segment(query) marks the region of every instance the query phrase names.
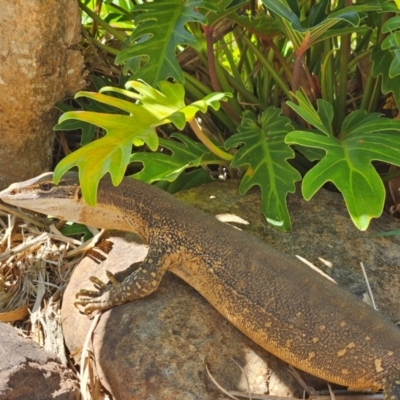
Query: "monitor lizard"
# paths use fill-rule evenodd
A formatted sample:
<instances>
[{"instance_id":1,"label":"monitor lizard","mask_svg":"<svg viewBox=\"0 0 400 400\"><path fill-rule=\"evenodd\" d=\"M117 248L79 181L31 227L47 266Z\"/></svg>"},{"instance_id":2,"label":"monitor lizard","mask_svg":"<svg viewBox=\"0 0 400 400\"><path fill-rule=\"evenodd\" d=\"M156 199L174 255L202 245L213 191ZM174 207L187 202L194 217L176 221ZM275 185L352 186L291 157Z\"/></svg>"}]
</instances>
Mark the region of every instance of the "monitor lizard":
<instances>
[{"instance_id":1,"label":"monitor lizard","mask_svg":"<svg viewBox=\"0 0 400 400\"><path fill-rule=\"evenodd\" d=\"M295 367L328 381L356 389L384 390L386 399L400 399L400 330L389 320L345 290L336 285L301 262L278 251L269 245L177 200L171 195L155 187L126 177L118 187L113 186L108 176L99 182L97 206L91 208L83 201L77 174L69 171L56 186L51 172L21 183L16 183L0 193L0 198L7 203L72 221L108 229L116 229L138 233L149 245L149 252L141 266L120 283L108 272L110 283L106 284L95 277L90 277L98 291L79 290L76 303L88 314L96 310L104 310L119 304L144 297L156 290L166 270L171 271L194 288L212 304L226 319L263 348Z\"/></svg>"}]
</instances>

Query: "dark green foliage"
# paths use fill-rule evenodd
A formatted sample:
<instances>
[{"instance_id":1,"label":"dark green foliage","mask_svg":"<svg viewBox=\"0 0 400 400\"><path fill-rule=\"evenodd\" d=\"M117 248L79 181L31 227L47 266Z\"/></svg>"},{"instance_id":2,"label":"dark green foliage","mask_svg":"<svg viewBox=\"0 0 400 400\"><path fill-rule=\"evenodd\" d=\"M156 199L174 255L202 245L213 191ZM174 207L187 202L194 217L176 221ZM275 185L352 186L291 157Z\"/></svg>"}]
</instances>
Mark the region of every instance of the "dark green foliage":
<instances>
[{"instance_id":1,"label":"dark green foliage","mask_svg":"<svg viewBox=\"0 0 400 400\"><path fill-rule=\"evenodd\" d=\"M104 4L100 16L83 4L85 26L91 27L91 17L100 27L91 39L93 45L114 56L116 63L122 64L127 81L125 89L100 85L100 93L81 92L76 95L80 111L60 105L64 113L56 129L83 129L82 142L87 143L93 136L95 125L103 129L103 136L68 156L57 167L55 176L58 180L65 171L75 166L79 167L85 199L91 204L95 203L98 180L106 173L110 173L115 185L120 182L129 164L139 168L133 177L149 182L163 182L162 186L171 192L208 181L206 166L214 170L222 167L228 174L241 176L241 194L254 185L260 186L263 212L270 223L283 230L290 230L290 219L286 205L286 195L295 191L295 184L303 174L302 193L309 200L326 182L332 182L343 195L352 220L359 229L366 230L371 219L381 214L385 197L383 183L372 161L400 165L400 121L381 114L388 107L382 101L382 93L396 111L400 100L400 13L394 3L385 1L365 2L326 1L310 2L263 0L261 6L255 1L156 0ZM155 128L166 125L188 133L187 125L191 127L192 137L176 132L160 138ZM122 42L120 48L112 47L100 40L109 35Z\"/></svg>"}]
</instances>

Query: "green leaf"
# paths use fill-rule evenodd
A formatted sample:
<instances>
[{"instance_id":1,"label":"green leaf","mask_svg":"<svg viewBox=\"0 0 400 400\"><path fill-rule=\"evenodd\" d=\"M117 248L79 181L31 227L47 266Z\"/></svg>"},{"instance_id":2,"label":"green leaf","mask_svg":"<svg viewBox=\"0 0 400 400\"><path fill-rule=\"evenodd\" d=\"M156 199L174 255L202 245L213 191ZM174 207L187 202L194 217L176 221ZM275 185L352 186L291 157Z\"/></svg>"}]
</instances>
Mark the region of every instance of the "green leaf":
<instances>
[{"instance_id":1,"label":"green leaf","mask_svg":"<svg viewBox=\"0 0 400 400\"><path fill-rule=\"evenodd\" d=\"M278 0L262 0L262 3L275 14L277 24L280 26L281 30L291 41L296 51L303 45L309 48L316 43L325 39L331 35L326 36L327 31L339 23L344 23L352 25L352 27L358 27L360 23L361 19L365 17L364 11L376 11L381 9L376 5L358 5L346 7L334 11L330 13L321 21L321 10L315 10L318 14L318 18L313 14L309 21L317 24L305 27L296 14L292 10L286 2ZM305 40L308 35L308 39Z\"/></svg>"},{"instance_id":2,"label":"green leaf","mask_svg":"<svg viewBox=\"0 0 400 400\"><path fill-rule=\"evenodd\" d=\"M384 24L382 27L382 33L390 33L399 29L400 27L400 17L399 15L388 19Z\"/></svg>"},{"instance_id":3,"label":"green leaf","mask_svg":"<svg viewBox=\"0 0 400 400\"><path fill-rule=\"evenodd\" d=\"M400 74L400 31L398 30L400 26L400 16L396 16L391 18L386 22L382 28L382 32L390 32L381 44L382 50L388 50L392 51L393 59L390 65L389 72L389 77L393 78Z\"/></svg>"},{"instance_id":4,"label":"green leaf","mask_svg":"<svg viewBox=\"0 0 400 400\"><path fill-rule=\"evenodd\" d=\"M381 87L382 93L385 94L392 93L398 107L400 107L400 74L394 74L390 75L389 70L396 57L393 51L387 50L383 50L378 46L374 46L372 50L371 59L373 64L372 69L372 75L375 77L381 76L382 80Z\"/></svg>"},{"instance_id":5,"label":"green leaf","mask_svg":"<svg viewBox=\"0 0 400 400\"><path fill-rule=\"evenodd\" d=\"M145 152L135 153L131 155L130 162L141 162L144 168L139 172L133 175L134 178L150 183L157 181L163 180L171 182L177 179L178 177L185 169L207 164L221 164L222 160L214 155L201 143L195 142L183 134L177 133L171 135L171 138L177 138L180 142L174 140L160 139L160 148L163 148L164 152L157 152L155 153ZM172 154L168 156L165 152L167 148Z\"/></svg>"},{"instance_id":6,"label":"green leaf","mask_svg":"<svg viewBox=\"0 0 400 400\"><path fill-rule=\"evenodd\" d=\"M390 66L389 72L389 76L390 78L394 78L395 76L400 75L400 53L397 49L394 53L396 57L393 60ZM400 35L400 32L399 33Z\"/></svg>"},{"instance_id":7,"label":"green leaf","mask_svg":"<svg viewBox=\"0 0 400 400\"><path fill-rule=\"evenodd\" d=\"M74 223L70 225L66 225L61 229L61 233L66 236L71 236L82 235L83 237L83 241L86 241L93 237L93 235L87 227L86 225L75 223Z\"/></svg>"},{"instance_id":8,"label":"green leaf","mask_svg":"<svg viewBox=\"0 0 400 400\"><path fill-rule=\"evenodd\" d=\"M86 122L75 120L68 120L61 123L56 124L52 129L56 131L62 130L60 131L72 131L81 130L82 132L81 141L81 145L88 143L92 140L94 136L96 131L96 127L92 124ZM75 108L66 104L61 103L57 103L55 106L56 108L65 113L69 111L75 111Z\"/></svg>"},{"instance_id":9,"label":"green leaf","mask_svg":"<svg viewBox=\"0 0 400 400\"><path fill-rule=\"evenodd\" d=\"M268 9L276 14L280 17L289 22L293 30L302 31L303 29L299 18L286 3L282 1L272 0L262 0L262 2Z\"/></svg>"},{"instance_id":10,"label":"green leaf","mask_svg":"<svg viewBox=\"0 0 400 400\"><path fill-rule=\"evenodd\" d=\"M381 48L384 50L388 49L392 50L398 48L399 48L400 42L400 31L395 31L386 37L383 41L381 45Z\"/></svg>"},{"instance_id":11,"label":"green leaf","mask_svg":"<svg viewBox=\"0 0 400 400\"><path fill-rule=\"evenodd\" d=\"M206 24L206 17L194 9L203 8L218 12L218 9L212 1L200 0L164 0L160 2L146 3L135 6L135 11L142 11L134 21L137 26L122 50L116 58L116 63L120 64L137 57L146 57L147 63L134 73L133 79L140 79L155 87L158 82L172 78L181 83L184 82L183 74L180 66L176 59L176 48L180 45L189 45L201 51L202 44L187 30L186 25L190 22Z\"/></svg>"},{"instance_id":12,"label":"green leaf","mask_svg":"<svg viewBox=\"0 0 400 400\"><path fill-rule=\"evenodd\" d=\"M172 194L179 192L179 191L188 190L192 188L197 187L203 184L208 183L213 181L208 171L202 168L200 168L189 172L180 174L178 178L172 182L165 181L161 181L157 182L156 186Z\"/></svg>"},{"instance_id":13,"label":"green leaf","mask_svg":"<svg viewBox=\"0 0 400 400\"><path fill-rule=\"evenodd\" d=\"M109 105L103 104L93 99L86 98L86 99L78 98L74 100L79 104L79 108L58 102L55 107L64 113L71 111L90 111L107 113L111 114L119 112L117 108ZM75 130L81 130L82 134L80 144L84 145L92 141L96 132L96 126L92 124L78 120L66 120L57 124L53 129L56 131L60 130L64 131ZM100 90L110 83L107 79L96 76L93 76L92 80L94 85L97 90ZM112 96L118 97L120 96L117 92Z\"/></svg>"},{"instance_id":14,"label":"green leaf","mask_svg":"<svg viewBox=\"0 0 400 400\"><path fill-rule=\"evenodd\" d=\"M255 34L259 37L266 38L277 36L279 34L280 30L278 26L274 21L268 20L264 14L262 14L254 18L250 18L250 16L246 15L239 15L235 13L229 15L229 19L250 32Z\"/></svg>"},{"instance_id":15,"label":"green leaf","mask_svg":"<svg viewBox=\"0 0 400 400\"><path fill-rule=\"evenodd\" d=\"M86 202L90 205L95 205L97 188L99 180L109 171L114 185L118 185L122 180L131 152L132 144L134 141L138 145L146 142L151 148L156 149L158 145L158 139L156 134L152 127L152 122L156 122L148 117L135 120L128 116L104 114L100 114L89 112L70 112L62 116L60 120L74 118L93 123L98 125L107 131L107 135L82 147L65 158L57 165L54 175L54 180L57 182L65 172L75 166L79 166L79 177L82 187L82 194Z\"/></svg>"},{"instance_id":16,"label":"green leaf","mask_svg":"<svg viewBox=\"0 0 400 400\"><path fill-rule=\"evenodd\" d=\"M214 9L212 11L208 6L208 10L212 12L207 12L207 16L208 26L215 26L218 22L227 17L229 18L231 15L235 14L234 11L239 8L242 7L248 3L248 0L238 0L234 1L230 0L218 0L218 2L213 2Z\"/></svg>"},{"instance_id":17,"label":"green leaf","mask_svg":"<svg viewBox=\"0 0 400 400\"><path fill-rule=\"evenodd\" d=\"M251 112L246 111L238 132L229 138L225 144L225 148L235 147L243 144L236 153L230 166L234 167L247 166L246 172L240 184L240 193L244 195L253 185L257 185L261 188L262 210L269 223L282 230L289 230L291 225L286 203L287 194L295 191L295 182L301 179L300 174L286 161L294 157L294 151L284 143L284 138L287 133L292 130L289 119L281 115L281 111L270 106L263 113L259 123Z\"/></svg>"},{"instance_id":18,"label":"green leaf","mask_svg":"<svg viewBox=\"0 0 400 400\"><path fill-rule=\"evenodd\" d=\"M76 120L97 125L107 131L105 136L88 144L67 156L57 166L54 173L54 179L56 183L66 171L76 166L79 166L79 176L82 187L82 194L86 202L90 205L95 205L98 182L106 173L110 173L113 184L118 185L123 177L131 156L132 145L139 146L145 144L154 152L158 147L159 141L154 127L171 122L179 129L183 129L187 121L192 120L198 111L206 112L207 107L219 108L219 101L226 99L226 94L220 93L212 93L201 100L185 106L184 98L185 94L182 85L168 82L161 82L159 91L141 82L129 81L126 87L134 89L134 92L118 88L105 87L102 91L110 91L134 100L134 102L101 93L79 92L75 97L85 97L120 110L121 114L110 114L85 111L74 111L63 114L60 119L60 123L69 120Z\"/></svg>"},{"instance_id":19,"label":"green leaf","mask_svg":"<svg viewBox=\"0 0 400 400\"><path fill-rule=\"evenodd\" d=\"M381 178L373 166L372 161L377 160L400 166L400 121L383 118L377 113L367 114L365 110L357 110L348 115L343 122L341 133L338 138L299 130L289 133L284 141L289 144L293 144L322 149L326 152L325 157L303 177L302 191L304 197L307 201L328 181L333 182L344 197L348 211L355 225L361 230L366 230L371 219L381 215L384 203L385 191Z\"/></svg>"},{"instance_id":20,"label":"green leaf","mask_svg":"<svg viewBox=\"0 0 400 400\"><path fill-rule=\"evenodd\" d=\"M295 92L295 96L299 104L298 105L290 101L287 101L287 104L306 121L317 128L319 130L326 135L331 136L333 135L332 130L332 124L334 113L332 105L328 102L322 99L317 99L317 105L318 111L316 111L306 95L303 90Z\"/></svg>"},{"instance_id":21,"label":"green leaf","mask_svg":"<svg viewBox=\"0 0 400 400\"><path fill-rule=\"evenodd\" d=\"M363 26L355 27L350 27L337 29L333 28L321 34L318 41L322 41L333 37L336 37L349 34L354 34L356 33L360 35L365 35L367 32L372 30L372 28L367 26L361 25Z\"/></svg>"},{"instance_id":22,"label":"green leaf","mask_svg":"<svg viewBox=\"0 0 400 400\"><path fill-rule=\"evenodd\" d=\"M311 27L320 23L326 18L327 14L327 10L330 3L330 0L322 0L312 5L312 6L310 10L309 21Z\"/></svg>"},{"instance_id":23,"label":"green leaf","mask_svg":"<svg viewBox=\"0 0 400 400\"><path fill-rule=\"evenodd\" d=\"M138 100L145 111L155 116L160 121L158 125L171 122L179 129L183 129L187 121L192 121L198 111L205 113L210 105L214 110L218 110L220 106L220 101L226 101L226 97L232 97L232 93L211 93L207 95L202 99L188 105L185 104L184 100L185 94L183 86L179 84L174 84L167 81L159 82L160 91L156 90L150 86L136 81L128 81L126 87L134 90L129 92L123 89L108 87L101 89L104 91L111 91L120 93L133 99ZM120 102L120 108L128 112L132 112L135 108L132 108L129 102L126 103ZM104 101L115 101L104 98Z\"/></svg>"}]
</instances>

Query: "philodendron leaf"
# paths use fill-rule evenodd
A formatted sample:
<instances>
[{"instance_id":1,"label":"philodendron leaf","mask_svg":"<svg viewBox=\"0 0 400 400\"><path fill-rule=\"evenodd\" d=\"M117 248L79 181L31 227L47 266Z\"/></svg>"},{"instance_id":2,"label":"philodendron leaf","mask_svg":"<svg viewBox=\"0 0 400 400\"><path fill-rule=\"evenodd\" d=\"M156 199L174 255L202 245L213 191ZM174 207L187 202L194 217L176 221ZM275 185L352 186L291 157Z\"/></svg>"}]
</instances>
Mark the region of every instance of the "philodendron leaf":
<instances>
[{"instance_id":1,"label":"philodendron leaf","mask_svg":"<svg viewBox=\"0 0 400 400\"><path fill-rule=\"evenodd\" d=\"M75 120L67 120L62 123L58 123L53 128L56 132L57 130L66 131L76 131L80 129L82 131L81 142L82 145L87 143L91 141L96 133L96 127L92 124L86 122ZM56 109L57 108L61 111L65 113L71 111L76 111L75 107L62 103L54 105Z\"/></svg>"},{"instance_id":2,"label":"philodendron leaf","mask_svg":"<svg viewBox=\"0 0 400 400\"><path fill-rule=\"evenodd\" d=\"M290 217L287 209L286 200L287 194L295 192L295 182L301 179L300 174L286 161L294 157L294 152L284 141L285 135L293 129L288 118L282 116L279 109L269 107L263 113L259 122L250 111L246 111L238 132L229 138L225 144L225 148L237 147L242 144L243 146L238 149L231 164L232 167L246 166L247 168L240 185L240 193L244 195L253 185L257 185L261 188L262 210L269 223L282 230L289 230L291 226Z\"/></svg>"},{"instance_id":3,"label":"philodendron leaf","mask_svg":"<svg viewBox=\"0 0 400 400\"><path fill-rule=\"evenodd\" d=\"M213 181L213 179L210 174L206 169L201 168L197 168L188 172L183 173L179 175L179 177L172 182L166 181L158 181L155 185L160 188L172 194L185 190L188 190Z\"/></svg>"},{"instance_id":4,"label":"philodendron leaf","mask_svg":"<svg viewBox=\"0 0 400 400\"><path fill-rule=\"evenodd\" d=\"M392 93L398 107L400 107L400 74L394 74L390 75L389 71L396 57L395 53L394 53L388 49L385 50L380 48L380 46L374 46L372 50L371 59L373 64L372 69L372 75L375 77L381 76L382 81L381 85L381 89L384 94Z\"/></svg>"},{"instance_id":5,"label":"philodendron leaf","mask_svg":"<svg viewBox=\"0 0 400 400\"><path fill-rule=\"evenodd\" d=\"M391 50L393 56L393 60L390 66L389 71L389 77L393 78L400 74L400 31L398 30L400 26L400 16L396 15L398 16L393 17L386 21L382 28L382 33L390 33L383 41L381 45L382 50Z\"/></svg>"},{"instance_id":6,"label":"philodendron leaf","mask_svg":"<svg viewBox=\"0 0 400 400\"><path fill-rule=\"evenodd\" d=\"M286 103L295 111L306 121L312 125L316 128L321 132L328 136L332 135L332 124L334 113L332 106L324 100L320 99L317 100L317 110L315 110L312 104L303 90L300 90L295 93L295 95L298 102L298 105L290 101Z\"/></svg>"},{"instance_id":7,"label":"philodendron leaf","mask_svg":"<svg viewBox=\"0 0 400 400\"><path fill-rule=\"evenodd\" d=\"M380 10L380 6L367 4L363 5L355 5L338 9L326 15L326 18L322 19L322 13L318 10L319 18L309 18L307 22L315 23L312 25L304 26L305 24L290 7L289 3L279 0L262 0L262 3L271 11L275 14L276 23L279 25L283 33L292 41L293 45L296 50L305 45L309 48L314 44L326 38L325 33L340 22L352 25L355 31L360 24L360 20L366 16L365 11L373 11Z\"/></svg>"},{"instance_id":8,"label":"philodendron leaf","mask_svg":"<svg viewBox=\"0 0 400 400\"><path fill-rule=\"evenodd\" d=\"M285 142L324 150L326 154L303 178L302 191L304 197L307 201L328 181L333 182L343 196L350 215L357 228L361 230L366 230L372 218L380 216L383 210L385 191L382 181L371 162L377 160L400 166L400 121L384 118L378 113L369 114L364 110L357 110L348 115L343 122L341 132L337 138L331 135L303 131L299 130L289 133L286 137ZM322 109L328 109L332 106L327 102L320 100Z\"/></svg>"},{"instance_id":9,"label":"philodendron leaf","mask_svg":"<svg viewBox=\"0 0 400 400\"><path fill-rule=\"evenodd\" d=\"M182 70L176 58L176 49L178 45L188 45L200 50L202 46L200 41L189 32L186 25L191 22L206 24L208 19L196 9L203 8L216 12L219 10L213 1L207 0L162 0L164 1L148 2L135 6L135 11L142 11L135 20L136 28L122 50L116 58L116 63L123 63L129 60L144 56L148 61L138 71L134 71L134 79L141 79L154 87L160 81L172 78L181 83L184 81Z\"/></svg>"},{"instance_id":10,"label":"philodendron leaf","mask_svg":"<svg viewBox=\"0 0 400 400\"><path fill-rule=\"evenodd\" d=\"M134 100L134 102L101 93L80 92L75 96L79 97L83 96L122 110L121 114L111 114L79 111L67 112L61 116L60 123L67 120L78 120L96 125L104 129L107 134L72 153L62 160L57 166L54 173L54 179L56 183L65 172L75 166L79 166L79 175L84 199L90 205L94 205L96 201L96 193L99 180L109 171L113 184L118 185L123 177L131 156L132 145L139 146L145 144L153 151L158 150L159 140L154 127L171 122L179 129L182 129L188 121L193 119L197 111L206 112L208 105L218 109L220 99L224 100L227 95L220 93L213 93L198 101L189 105L185 105L184 98L184 90L181 85L168 82L161 82L159 91L141 82L129 81L126 87L133 88L135 92L117 88L104 87L102 91L112 91Z\"/></svg>"},{"instance_id":11,"label":"philodendron leaf","mask_svg":"<svg viewBox=\"0 0 400 400\"><path fill-rule=\"evenodd\" d=\"M176 133L171 135L171 138L177 139L181 142L175 140L159 139L161 148L168 149L172 154L166 154L166 152L139 152L131 155L130 162L141 162L144 168L139 172L133 175L136 179L150 183L162 180L172 182L187 168L196 167L200 165L213 164L221 164L223 161L214 155L201 143L195 142L183 134Z\"/></svg>"},{"instance_id":12,"label":"philodendron leaf","mask_svg":"<svg viewBox=\"0 0 400 400\"><path fill-rule=\"evenodd\" d=\"M213 6L216 8L207 10L207 18L208 26L214 26L221 20L227 17L230 18L233 14L237 15L233 12L248 3L248 0L234 0L236 1L228 0L219 0L214 2Z\"/></svg>"},{"instance_id":13,"label":"philodendron leaf","mask_svg":"<svg viewBox=\"0 0 400 400\"><path fill-rule=\"evenodd\" d=\"M54 106L64 113L71 111L91 111L99 113L106 113L110 114L114 113L118 113L118 109L106 104L95 101L97 100L86 98L77 98L75 100L79 107L75 107L62 103L57 104ZM80 144L84 145L92 141L95 135L96 131L95 125L85 122L77 120L65 120L65 121L56 125L53 129L65 131L82 129L82 134ZM93 76L92 80L96 90L100 90L111 83L104 78ZM116 94L116 98L120 95Z\"/></svg>"}]
</instances>

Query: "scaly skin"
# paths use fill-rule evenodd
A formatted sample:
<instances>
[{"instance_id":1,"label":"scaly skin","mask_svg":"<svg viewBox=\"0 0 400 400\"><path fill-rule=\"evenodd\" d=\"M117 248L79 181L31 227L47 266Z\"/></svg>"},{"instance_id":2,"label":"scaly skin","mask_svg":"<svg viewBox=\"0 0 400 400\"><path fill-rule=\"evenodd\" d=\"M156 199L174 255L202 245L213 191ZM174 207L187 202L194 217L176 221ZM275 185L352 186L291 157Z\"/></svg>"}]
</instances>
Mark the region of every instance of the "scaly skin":
<instances>
[{"instance_id":1,"label":"scaly skin","mask_svg":"<svg viewBox=\"0 0 400 400\"><path fill-rule=\"evenodd\" d=\"M77 295L77 304L84 307L85 313L111 308L115 305L147 296L157 288L166 270L171 271L197 290L230 322L263 348L296 367L323 379L355 389L385 389L386 398L400 399L400 331L390 321L346 291L295 259L279 252L267 244L178 201L172 196L152 186L127 178L116 189L106 177L99 184L97 207L90 208L82 201L76 173L67 173L58 187L51 183L52 175L47 174L29 181L12 185L0 194L1 199L9 203L69 220L103 228L112 228L135 232L150 244L149 252L141 267L120 283L109 273L111 284L105 284L96 278L91 278L100 291L81 290Z\"/></svg>"}]
</instances>

